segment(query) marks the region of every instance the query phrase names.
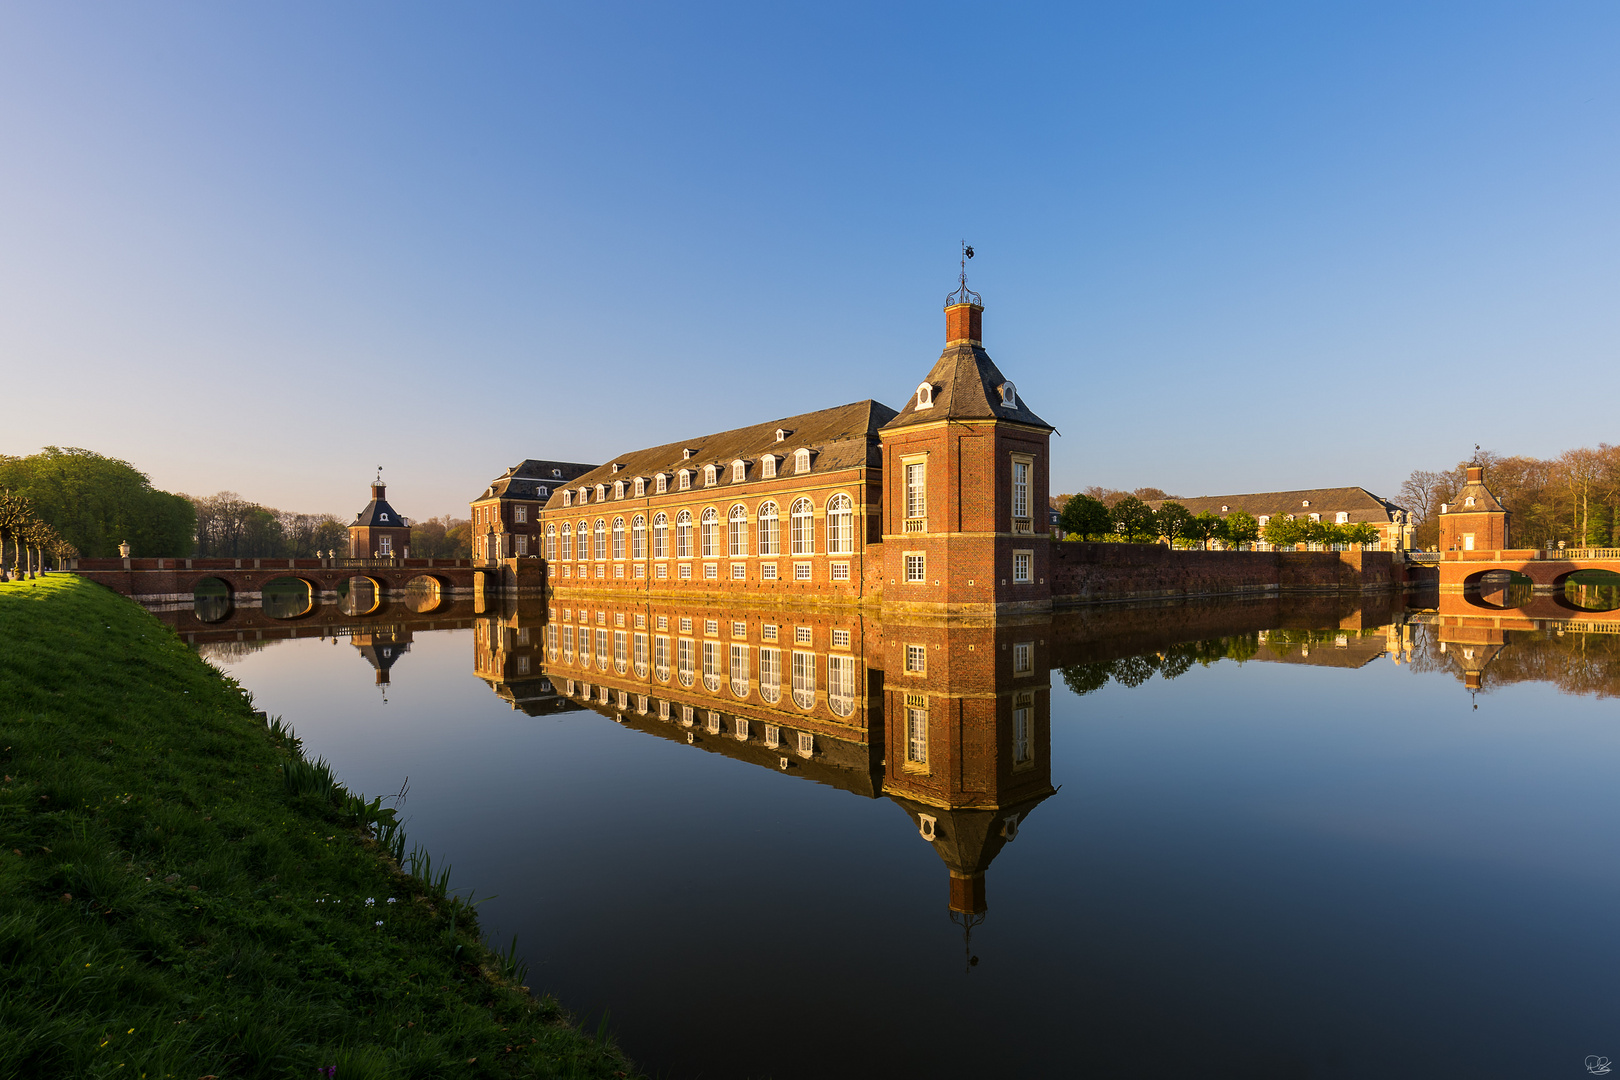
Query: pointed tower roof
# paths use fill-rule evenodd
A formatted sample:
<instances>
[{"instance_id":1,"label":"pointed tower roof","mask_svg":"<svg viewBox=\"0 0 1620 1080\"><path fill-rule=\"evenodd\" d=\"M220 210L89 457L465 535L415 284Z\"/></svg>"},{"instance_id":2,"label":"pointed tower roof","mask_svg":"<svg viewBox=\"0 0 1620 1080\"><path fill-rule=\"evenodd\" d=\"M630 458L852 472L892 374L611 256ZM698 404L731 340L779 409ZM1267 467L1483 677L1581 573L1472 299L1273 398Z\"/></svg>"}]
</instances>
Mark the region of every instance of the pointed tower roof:
<instances>
[{"instance_id":1,"label":"pointed tower roof","mask_svg":"<svg viewBox=\"0 0 1620 1080\"><path fill-rule=\"evenodd\" d=\"M379 481L371 485L372 498L359 513L356 519L349 527L404 527L409 523L391 507L385 498L385 485Z\"/></svg>"},{"instance_id":2,"label":"pointed tower roof","mask_svg":"<svg viewBox=\"0 0 1620 1080\"><path fill-rule=\"evenodd\" d=\"M1505 512L1505 509L1485 485L1482 466L1469 466L1466 470L1466 482L1448 505L1447 513L1459 513ZM1471 497L1473 502L1469 503Z\"/></svg>"},{"instance_id":3,"label":"pointed tower roof","mask_svg":"<svg viewBox=\"0 0 1620 1080\"><path fill-rule=\"evenodd\" d=\"M898 415L883 427L887 430L950 419L969 420L1005 420L1054 431L1053 427L1031 411L987 353L980 339L983 307L977 294L966 290L965 273L959 290L946 299L947 342L943 353Z\"/></svg>"}]
</instances>

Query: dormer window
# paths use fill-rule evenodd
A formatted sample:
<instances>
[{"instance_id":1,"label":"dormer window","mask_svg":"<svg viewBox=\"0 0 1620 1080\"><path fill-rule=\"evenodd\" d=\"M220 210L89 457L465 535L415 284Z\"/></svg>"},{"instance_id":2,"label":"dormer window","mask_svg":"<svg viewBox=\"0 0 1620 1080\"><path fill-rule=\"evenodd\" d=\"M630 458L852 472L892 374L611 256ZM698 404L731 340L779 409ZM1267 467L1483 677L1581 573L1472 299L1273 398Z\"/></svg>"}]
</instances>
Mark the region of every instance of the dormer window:
<instances>
[{"instance_id":1,"label":"dormer window","mask_svg":"<svg viewBox=\"0 0 1620 1080\"><path fill-rule=\"evenodd\" d=\"M795 467L795 472L799 474L809 473L811 468L811 451L805 447L795 451L794 457Z\"/></svg>"},{"instance_id":2,"label":"dormer window","mask_svg":"<svg viewBox=\"0 0 1620 1080\"><path fill-rule=\"evenodd\" d=\"M1302 500L1302 506L1308 508L1311 504L1309 499Z\"/></svg>"},{"instance_id":3,"label":"dormer window","mask_svg":"<svg viewBox=\"0 0 1620 1080\"><path fill-rule=\"evenodd\" d=\"M705 486L714 486L717 481L717 470L715 466L711 464L704 467L704 482Z\"/></svg>"},{"instance_id":4,"label":"dormer window","mask_svg":"<svg viewBox=\"0 0 1620 1080\"><path fill-rule=\"evenodd\" d=\"M1220 509L1222 513L1226 513L1229 511L1229 507L1226 505L1221 505Z\"/></svg>"},{"instance_id":5,"label":"dormer window","mask_svg":"<svg viewBox=\"0 0 1620 1080\"><path fill-rule=\"evenodd\" d=\"M645 479L640 477L636 477L633 482L634 496L641 497L645 495Z\"/></svg>"},{"instance_id":6,"label":"dormer window","mask_svg":"<svg viewBox=\"0 0 1620 1080\"><path fill-rule=\"evenodd\" d=\"M1266 526L1270 520L1270 515L1261 515L1258 520L1259 525L1262 527Z\"/></svg>"},{"instance_id":7,"label":"dormer window","mask_svg":"<svg viewBox=\"0 0 1620 1080\"><path fill-rule=\"evenodd\" d=\"M552 468L551 474L553 478L562 478L562 470L557 468Z\"/></svg>"},{"instance_id":8,"label":"dormer window","mask_svg":"<svg viewBox=\"0 0 1620 1080\"><path fill-rule=\"evenodd\" d=\"M1465 506L1470 507L1475 506L1475 498L1472 496L1467 496L1465 499Z\"/></svg>"},{"instance_id":9,"label":"dormer window","mask_svg":"<svg viewBox=\"0 0 1620 1080\"><path fill-rule=\"evenodd\" d=\"M932 409L934 389L931 384L924 382L916 389L916 409Z\"/></svg>"},{"instance_id":10,"label":"dormer window","mask_svg":"<svg viewBox=\"0 0 1620 1080\"><path fill-rule=\"evenodd\" d=\"M572 491L566 490L562 493L563 497L562 503L565 508L571 506L572 502Z\"/></svg>"},{"instance_id":11,"label":"dormer window","mask_svg":"<svg viewBox=\"0 0 1620 1080\"><path fill-rule=\"evenodd\" d=\"M697 450L693 448L684 448L682 454L683 460L690 460L697 452Z\"/></svg>"},{"instance_id":12,"label":"dormer window","mask_svg":"<svg viewBox=\"0 0 1620 1080\"><path fill-rule=\"evenodd\" d=\"M777 463L778 459L775 455L767 454L762 456L761 461L761 474L762 478L775 478L777 474Z\"/></svg>"},{"instance_id":13,"label":"dormer window","mask_svg":"<svg viewBox=\"0 0 1620 1080\"><path fill-rule=\"evenodd\" d=\"M380 513L379 516L379 520L385 522L389 520L389 517L387 513Z\"/></svg>"},{"instance_id":14,"label":"dormer window","mask_svg":"<svg viewBox=\"0 0 1620 1080\"><path fill-rule=\"evenodd\" d=\"M740 483L746 481L747 462L739 458L732 463L732 476L731 478L733 483Z\"/></svg>"},{"instance_id":15,"label":"dormer window","mask_svg":"<svg viewBox=\"0 0 1620 1080\"><path fill-rule=\"evenodd\" d=\"M1002 384L998 387L1001 397L1001 402L1002 406L1010 408L1016 408L1017 404L1016 389L1013 383L1009 381Z\"/></svg>"},{"instance_id":16,"label":"dormer window","mask_svg":"<svg viewBox=\"0 0 1620 1080\"><path fill-rule=\"evenodd\" d=\"M660 472L655 477L655 490L657 494L663 494L667 492L668 482L668 475Z\"/></svg>"},{"instance_id":17,"label":"dormer window","mask_svg":"<svg viewBox=\"0 0 1620 1080\"><path fill-rule=\"evenodd\" d=\"M1310 519L1314 522L1320 522L1320 514L1314 512L1309 515Z\"/></svg>"},{"instance_id":18,"label":"dormer window","mask_svg":"<svg viewBox=\"0 0 1620 1080\"><path fill-rule=\"evenodd\" d=\"M605 501L606 496L606 486L603 484L598 484L595 488L595 497L597 502Z\"/></svg>"},{"instance_id":19,"label":"dormer window","mask_svg":"<svg viewBox=\"0 0 1620 1080\"><path fill-rule=\"evenodd\" d=\"M683 469L678 472L678 489L682 491L691 489L691 482L692 474L691 470Z\"/></svg>"},{"instance_id":20,"label":"dormer window","mask_svg":"<svg viewBox=\"0 0 1620 1080\"><path fill-rule=\"evenodd\" d=\"M615 481L613 486L614 498L617 500L624 498L625 486L624 481ZM615 465L615 470L619 467Z\"/></svg>"},{"instance_id":21,"label":"dormer window","mask_svg":"<svg viewBox=\"0 0 1620 1080\"><path fill-rule=\"evenodd\" d=\"M536 497L541 498L545 498L548 494L548 488L544 485L540 485L536 487Z\"/></svg>"},{"instance_id":22,"label":"dormer window","mask_svg":"<svg viewBox=\"0 0 1620 1080\"><path fill-rule=\"evenodd\" d=\"M784 442L793 432L784 428L778 428L775 432L775 441L779 443Z\"/></svg>"},{"instance_id":23,"label":"dormer window","mask_svg":"<svg viewBox=\"0 0 1620 1080\"><path fill-rule=\"evenodd\" d=\"M585 506L589 501L589 488L582 486L578 490L578 495L580 503Z\"/></svg>"},{"instance_id":24,"label":"dormer window","mask_svg":"<svg viewBox=\"0 0 1620 1080\"><path fill-rule=\"evenodd\" d=\"M1336 525L1346 525L1350 524L1350 515L1341 510L1338 513L1333 515L1333 523Z\"/></svg>"}]
</instances>

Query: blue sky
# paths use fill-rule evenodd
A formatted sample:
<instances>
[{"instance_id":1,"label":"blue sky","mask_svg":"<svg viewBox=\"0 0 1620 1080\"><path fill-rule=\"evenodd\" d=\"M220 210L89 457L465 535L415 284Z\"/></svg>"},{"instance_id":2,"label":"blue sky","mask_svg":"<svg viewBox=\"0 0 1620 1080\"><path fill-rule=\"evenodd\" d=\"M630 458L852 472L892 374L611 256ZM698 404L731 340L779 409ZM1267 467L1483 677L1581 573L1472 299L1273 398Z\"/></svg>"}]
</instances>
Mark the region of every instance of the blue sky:
<instances>
[{"instance_id":1,"label":"blue sky","mask_svg":"<svg viewBox=\"0 0 1620 1080\"><path fill-rule=\"evenodd\" d=\"M970 283L986 297L985 345L1034 409L1055 425L1053 488L1154 485L1185 495L1355 483L1391 495L1411 468L1452 465L1476 444L1531 455L1613 440L1620 329L1619 6L1595 4L734 5L60 4L0 8L0 369L8 402L0 453L74 444L133 460L165 488L201 494L228 488L280 508L353 513L379 462L405 514L460 513L488 478L526 456L582 460L869 396L898 406L937 357L961 238L977 246Z\"/></svg>"}]
</instances>

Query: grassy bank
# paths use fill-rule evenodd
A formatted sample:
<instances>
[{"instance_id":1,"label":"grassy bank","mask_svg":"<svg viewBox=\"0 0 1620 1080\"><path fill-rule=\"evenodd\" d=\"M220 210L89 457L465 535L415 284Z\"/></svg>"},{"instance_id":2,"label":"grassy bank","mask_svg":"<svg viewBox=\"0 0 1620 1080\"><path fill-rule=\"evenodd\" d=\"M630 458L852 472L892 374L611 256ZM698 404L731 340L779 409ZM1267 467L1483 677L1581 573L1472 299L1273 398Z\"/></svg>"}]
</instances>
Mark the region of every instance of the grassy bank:
<instances>
[{"instance_id":1,"label":"grassy bank","mask_svg":"<svg viewBox=\"0 0 1620 1080\"><path fill-rule=\"evenodd\" d=\"M634 1072L605 1038L572 1027L554 1002L526 994L512 962L484 947L467 898L445 895L444 875L406 854L386 808L351 797L317 764L306 762L292 734L255 716L249 696L139 607L101 587L55 575L43 582L0 585L0 1049L0 1078L87 1077L153 1078L246 1077L372 1077L621 1077Z\"/></svg>"}]
</instances>

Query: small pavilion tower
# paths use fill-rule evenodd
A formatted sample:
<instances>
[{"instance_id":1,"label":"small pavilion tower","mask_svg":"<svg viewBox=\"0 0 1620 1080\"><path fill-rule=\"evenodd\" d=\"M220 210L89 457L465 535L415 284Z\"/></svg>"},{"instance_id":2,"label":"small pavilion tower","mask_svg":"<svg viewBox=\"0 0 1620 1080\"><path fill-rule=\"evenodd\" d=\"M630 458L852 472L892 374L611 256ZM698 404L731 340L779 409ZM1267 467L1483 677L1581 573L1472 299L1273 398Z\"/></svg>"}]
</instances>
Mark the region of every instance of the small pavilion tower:
<instances>
[{"instance_id":1,"label":"small pavilion tower","mask_svg":"<svg viewBox=\"0 0 1620 1080\"><path fill-rule=\"evenodd\" d=\"M883 447L884 551L883 606L903 612L991 616L1016 612L1050 610L1052 593L1048 533L1048 455L1051 426L1031 411L982 346L982 298L965 286L965 261L958 289L946 299L947 342L941 355L898 415L879 431Z\"/></svg>"},{"instance_id":2,"label":"small pavilion tower","mask_svg":"<svg viewBox=\"0 0 1620 1080\"><path fill-rule=\"evenodd\" d=\"M1482 466L1469 466L1466 471L1466 482L1453 501L1442 505L1439 529L1439 546L1442 551L1457 550L1468 551L1477 550L1500 551L1510 547L1509 514L1485 485Z\"/></svg>"},{"instance_id":3,"label":"small pavilion tower","mask_svg":"<svg viewBox=\"0 0 1620 1080\"><path fill-rule=\"evenodd\" d=\"M380 480L380 475L371 486L371 500L360 512L348 528L349 538L349 557L354 558L366 558L375 555L386 557L405 557L410 540L409 521L397 513L385 499L385 484Z\"/></svg>"}]
</instances>

